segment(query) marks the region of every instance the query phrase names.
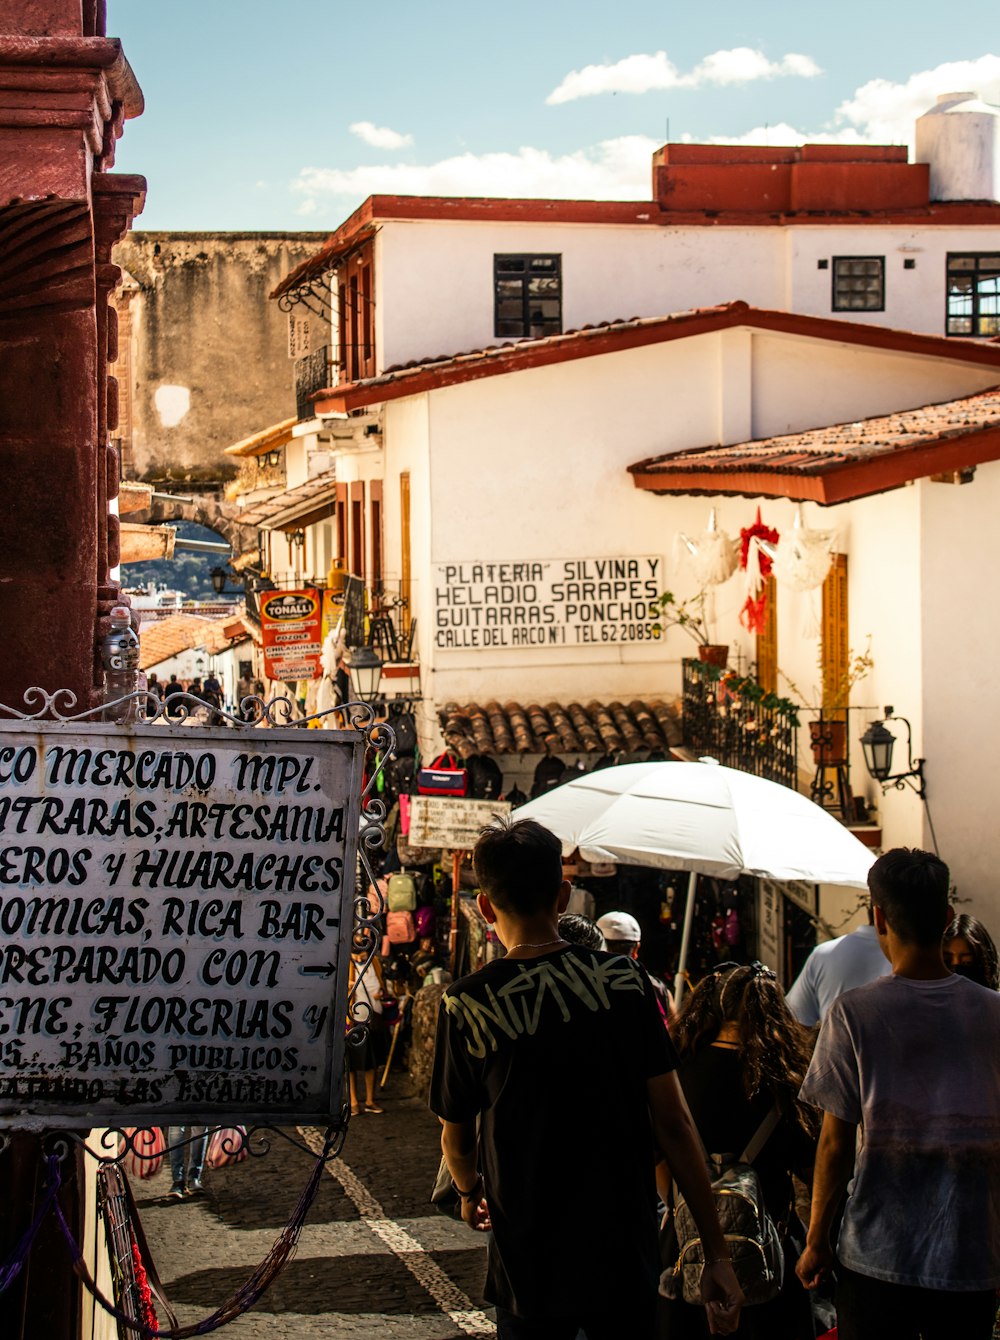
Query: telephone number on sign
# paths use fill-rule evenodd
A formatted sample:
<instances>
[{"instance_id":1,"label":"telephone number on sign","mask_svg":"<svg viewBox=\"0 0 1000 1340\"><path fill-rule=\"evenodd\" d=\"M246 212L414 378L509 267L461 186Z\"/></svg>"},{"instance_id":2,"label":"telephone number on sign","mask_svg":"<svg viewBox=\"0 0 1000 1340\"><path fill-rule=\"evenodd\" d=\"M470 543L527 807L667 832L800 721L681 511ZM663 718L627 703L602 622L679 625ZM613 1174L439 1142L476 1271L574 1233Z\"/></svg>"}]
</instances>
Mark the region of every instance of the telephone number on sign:
<instances>
[{"instance_id":1,"label":"telephone number on sign","mask_svg":"<svg viewBox=\"0 0 1000 1340\"><path fill-rule=\"evenodd\" d=\"M642 641L654 641L659 638L652 623L636 623L634 624L606 624L596 625L588 624L576 626L573 630L576 643L620 643Z\"/></svg>"}]
</instances>

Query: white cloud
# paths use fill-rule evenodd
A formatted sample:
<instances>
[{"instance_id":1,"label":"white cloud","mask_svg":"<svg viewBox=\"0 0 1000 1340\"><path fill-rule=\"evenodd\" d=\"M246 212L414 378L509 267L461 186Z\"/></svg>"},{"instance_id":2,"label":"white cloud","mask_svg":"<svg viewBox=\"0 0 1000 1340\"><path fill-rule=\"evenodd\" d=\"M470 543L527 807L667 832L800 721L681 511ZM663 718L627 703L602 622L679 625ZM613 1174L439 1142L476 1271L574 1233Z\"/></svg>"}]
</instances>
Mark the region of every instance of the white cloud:
<instances>
[{"instance_id":1,"label":"white cloud","mask_svg":"<svg viewBox=\"0 0 1000 1340\"><path fill-rule=\"evenodd\" d=\"M548 95L546 102L551 105L605 93L625 92L639 94L658 89L695 89L706 85L723 86L784 76L813 77L821 73L819 66L808 56L790 52L777 62L769 60L760 50L741 47L716 52L707 56L686 74L680 73L664 51L629 56L613 64L591 65L567 74L557 88Z\"/></svg>"},{"instance_id":2,"label":"white cloud","mask_svg":"<svg viewBox=\"0 0 1000 1340\"><path fill-rule=\"evenodd\" d=\"M862 86L838 107L835 119L837 123L846 122L857 129L864 140L876 143L912 143L916 118L934 105L939 94L960 91L973 91L986 102L1000 103L1000 56L988 54L973 60L948 62L931 69L916 73L903 83L895 83L882 79L872 80Z\"/></svg>"},{"instance_id":3,"label":"white cloud","mask_svg":"<svg viewBox=\"0 0 1000 1340\"><path fill-rule=\"evenodd\" d=\"M364 198L371 194L434 195L649 200L651 185L651 155L661 142L645 136L628 136L609 140L569 154L555 155L546 150L525 146L514 152L466 153L424 165L397 164L384 166L367 165L351 169L304 168L292 188L306 197L298 213L315 213L318 198L343 196Z\"/></svg>"},{"instance_id":4,"label":"white cloud","mask_svg":"<svg viewBox=\"0 0 1000 1340\"><path fill-rule=\"evenodd\" d=\"M378 127L370 121L361 121L350 124L349 131L371 147L389 150L397 150L413 144L413 136L409 134L404 134L386 127Z\"/></svg>"},{"instance_id":5,"label":"white cloud","mask_svg":"<svg viewBox=\"0 0 1000 1340\"><path fill-rule=\"evenodd\" d=\"M866 142L856 129L846 128L835 131L804 132L785 122L759 126L736 135L709 136L699 137L695 142L695 137L689 134L681 135L683 143L701 143L721 145L754 145L777 146L800 145L805 143L842 144L857 144Z\"/></svg>"},{"instance_id":6,"label":"white cloud","mask_svg":"<svg viewBox=\"0 0 1000 1340\"><path fill-rule=\"evenodd\" d=\"M362 199L371 194L392 194L629 200L650 200L650 158L663 141L639 135L611 139L563 155L527 145L512 151L478 154L468 151L427 164L364 165L348 169L305 168L291 185L301 199L296 211L303 216L323 216L342 207L345 199ZM901 84L877 79L858 88L819 129L804 130L784 122L759 126L730 135L680 137L710 144L781 145L809 143L904 143L912 141L914 119L933 105L939 93L968 89L990 102L1000 104L1000 56L986 55L975 60L949 63L915 74ZM757 62L760 53L716 52L678 80L700 79L717 85L765 68ZM590 67L616 70L630 62L646 62L633 68L633 88L662 86L642 81L651 78L650 61L658 72L667 58L662 54L632 58L616 67ZM793 61L805 62L800 71L808 76L817 69L808 57L786 56L780 64L790 74Z\"/></svg>"},{"instance_id":7,"label":"white cloud","mask_svg":"<svg viewBox=\"0 0 1000 1340\"><path fill-rule=\"evenodd\" d=\"M827 125L816 131L802 131L785 123L760 126L739 134L701 138L699 142L718 144L766 144L775 145L808 143L873 144L913 144L916 119L935 105L938 94L971 91L988 103L1000 104L1000 55L986 55L974 60L947 63L914 74L901 84L882 79L871 80L856 90L852 97L842 102ZM687 143L696 138L688 135L682 137Z\"/></svg>"}]
</instances>

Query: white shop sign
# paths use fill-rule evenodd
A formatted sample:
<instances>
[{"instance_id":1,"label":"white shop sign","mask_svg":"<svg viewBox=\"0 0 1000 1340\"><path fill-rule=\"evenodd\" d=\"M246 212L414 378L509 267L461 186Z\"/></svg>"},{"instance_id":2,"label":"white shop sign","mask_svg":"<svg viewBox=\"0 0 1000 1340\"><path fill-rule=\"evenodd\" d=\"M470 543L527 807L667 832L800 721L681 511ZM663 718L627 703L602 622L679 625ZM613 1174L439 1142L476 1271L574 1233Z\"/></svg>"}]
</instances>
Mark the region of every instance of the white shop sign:
<instances>
[{"instance_id":1,"label":"white shop sign","mask_svg":"<svg viewBox=\"0 0 1000 1340\"><path fill-rule=\"evenodd\" d=\"M768 878L758 878L757 883L757 952L759 960L778 974L779 981L783 979L782 964L782 949L784 934L784 912L781 888L778 882Z\"/></svg>"},{"instance_id":2,"label":"white shop sign","mask_svg":"<svg viewBox=\"0 0 1000 1340\"><path fill-rule=\"evenodd\" d=\"M327 1120L339 1111L364 740L358 732L166 727L59 726L0 723L0 1127L64 1125Z\"/></svg>"},{"instance_id":3,"label":"white shop sign","mask_svg":"<svg viewBox=\"0 0 1000 1340\"><path fill-rule=\"evenodd\" d=\"M579 647L641 643L655 640L650 603L663 591L663 561L660 556L639 556L487 562L474 561L434 565L434 639L438 650L484 649L521 650L527 647Z\"/></svg>"},{"instance_id":4,"label":"white shop sign","mask_svg":"<svg viewBox=\"0 0 1000 1340\"><path fill-rule=\"evenodd\" d=\"M410 802L410 823L408 840L413 846L466 851L474 848L482 828L489 825L497 815L507 817L512 808L509 802L498 800L479 800L451 797L413 796Z\"/></svg>"}]
</instances>

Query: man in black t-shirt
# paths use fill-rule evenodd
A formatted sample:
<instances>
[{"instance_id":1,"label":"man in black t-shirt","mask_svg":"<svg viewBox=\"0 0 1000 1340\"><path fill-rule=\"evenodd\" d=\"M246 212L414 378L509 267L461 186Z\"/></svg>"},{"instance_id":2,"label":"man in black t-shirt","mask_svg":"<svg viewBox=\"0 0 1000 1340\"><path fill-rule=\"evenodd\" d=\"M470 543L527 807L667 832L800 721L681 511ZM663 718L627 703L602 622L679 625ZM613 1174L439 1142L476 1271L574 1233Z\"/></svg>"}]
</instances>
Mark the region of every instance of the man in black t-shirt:
<instances>
[{"instance_id":1,"label":"man in black t-shirt","mask_svg":"<svg viewBox=\"0 0 1000 1340\"><path fill-rule=\"evenodd\" d=\"M497 1306L499 1340L574 1340L581 1328L589 1340L650 1340L658 1276L653 1134L699 1224L708 1260L701 1285L710 1327L722 1335L736 1330L742 1298L717 1219L704 1163L674 1075L676 1058L647 981L635 961L570 944L558 937L557 918L570 894L562 878L560 840L530 819L485 830L474 853L480 909L508 949L507 955L449 987L442 1000L430 1104L443 1123L442 1148L469 1227L492 1231L485 1296ZM608 1159L614 1159L615 1176L607 1176Z\"/></svg>"}]
</instances>

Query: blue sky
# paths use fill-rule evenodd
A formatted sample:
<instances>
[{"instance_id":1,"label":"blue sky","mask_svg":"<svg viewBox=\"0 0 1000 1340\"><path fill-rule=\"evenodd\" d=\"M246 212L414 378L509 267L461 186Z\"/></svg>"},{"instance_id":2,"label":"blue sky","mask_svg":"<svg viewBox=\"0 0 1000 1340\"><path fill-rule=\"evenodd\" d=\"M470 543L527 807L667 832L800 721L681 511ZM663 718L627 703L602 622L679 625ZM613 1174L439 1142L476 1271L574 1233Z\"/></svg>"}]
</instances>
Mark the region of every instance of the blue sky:
<instances>
[{"instance_id":1,"label":"blue sky","mask_svg":"<svg viewBox=\"0 0 1000 1340\"><path fill-rule=\"evenodd\" d=\"M139 228L207 230L331 230L371 192L640 199L649 195L649 155L667 136L676 139L786 143L802 139L906 143L915 116L943 92L971 89L1000 104L1000 38L996 33L996 0L957 0L945 9L926 0L839 0L838 5L788 5L786 0L726 0L681 6L632 0L601 6L581 0L510 0L502 7L465 0L384 0L378 5L327 0L108 0L108 32L120 38L146 96L146 113L127 125L115 167L147 176L150 190Z\"/></svg>"}]
</instances>

